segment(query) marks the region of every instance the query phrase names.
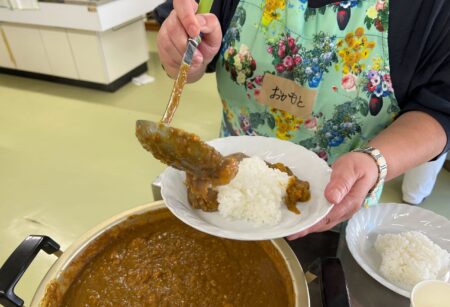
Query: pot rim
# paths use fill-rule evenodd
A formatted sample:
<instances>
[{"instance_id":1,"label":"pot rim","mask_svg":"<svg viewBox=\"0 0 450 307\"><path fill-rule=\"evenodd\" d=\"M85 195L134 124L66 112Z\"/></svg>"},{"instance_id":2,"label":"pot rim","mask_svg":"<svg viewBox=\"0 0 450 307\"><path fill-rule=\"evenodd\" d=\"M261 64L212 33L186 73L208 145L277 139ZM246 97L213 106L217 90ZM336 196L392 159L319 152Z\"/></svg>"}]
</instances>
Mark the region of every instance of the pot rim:
<instances>
[{"instance_id":1,"label":"pot rim","mask_svg":"<svg viewBox=\"0 0 450 307\"><path fill-rule=\"evenodd\" d=\"M158 209L167 208L164 201L157 201L127 210L116 215L93 227L81 236L66 249L50 268L40 283L32 299L30 307L38 307L45 294L47 287L51 281L57 281L61 278L62 274L65 270L72 262L91 242L111 228L121 223L131 216L141 214ZM280 239L270 240L280 253L286 264L292 280L295 297L296 298L295 305L297 307L301 306L310 307L310 300L307 282L302 267L295 254L285 240L281 238Z\"/></svg>"}]
</instances>

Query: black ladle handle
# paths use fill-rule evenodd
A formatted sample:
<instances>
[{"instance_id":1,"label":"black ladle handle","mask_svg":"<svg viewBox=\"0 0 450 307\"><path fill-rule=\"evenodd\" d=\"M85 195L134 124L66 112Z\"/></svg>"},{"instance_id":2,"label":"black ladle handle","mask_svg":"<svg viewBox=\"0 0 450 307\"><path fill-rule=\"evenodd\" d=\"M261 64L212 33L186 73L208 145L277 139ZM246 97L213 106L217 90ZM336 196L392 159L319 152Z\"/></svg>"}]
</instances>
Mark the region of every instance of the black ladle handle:
<instances>
[{"instance_id":1,"label":"black ladle handle","mask_svg":"<svg viewBox=\"0 0 450 307\"><path fill-rule=\"evenodd\" d=\"M325 257L316 259L308 268L308 272L312 273L317 276L320 284L320 290L322 297L322 305L325 307L351 307L349 296L346 280L342 265L340 259L336 257Z\"/></svg>"},{"instance_id":2,"label":"black ladle handle","mask_svg":"<svg viewBox=\"0 0 450 307\"><path fill-rule=\"evenodd\" d=\"M30 235L18 246L0 269L0 305L4 305L6 307L10 307L23 306L24 302L22 299L15 295L14 288L26 270L40 250L44 251L48 254L52 254L56 253L60 250L60 246L52 239L46 236Z\"/></svg>"}]
</instances>

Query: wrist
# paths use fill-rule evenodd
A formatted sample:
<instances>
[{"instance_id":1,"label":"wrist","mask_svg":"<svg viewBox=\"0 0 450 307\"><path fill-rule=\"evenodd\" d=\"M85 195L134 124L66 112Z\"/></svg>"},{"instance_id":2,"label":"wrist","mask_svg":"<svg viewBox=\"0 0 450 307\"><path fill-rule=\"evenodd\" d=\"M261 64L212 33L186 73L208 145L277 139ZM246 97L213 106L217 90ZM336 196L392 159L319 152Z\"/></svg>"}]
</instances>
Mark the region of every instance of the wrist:
<instances>
[{"instance_id":1,"label":"wrist","mask_svg":"<svg viewBox=\"0 0 450 307\"><path fill-rule=\"evenodd\" d=\"M363 154L370 159L373 163L372 165L375 169L377 173L377 178L372 188L368 193L372 193L378 186L383 185L383 184L387 175L387 164L386 160L380 150L373 147L367 146L369 147L364 147L353 150L355 152Z\"/></svg>"}]
</instances>

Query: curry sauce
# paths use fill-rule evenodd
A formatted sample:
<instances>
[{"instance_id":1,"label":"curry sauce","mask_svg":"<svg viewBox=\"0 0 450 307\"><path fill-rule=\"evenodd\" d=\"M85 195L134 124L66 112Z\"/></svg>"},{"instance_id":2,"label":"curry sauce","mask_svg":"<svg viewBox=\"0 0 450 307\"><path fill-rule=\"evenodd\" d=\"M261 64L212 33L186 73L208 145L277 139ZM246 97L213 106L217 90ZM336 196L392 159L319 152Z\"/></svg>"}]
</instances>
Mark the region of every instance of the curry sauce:
<instances>
[{"instance_id":1,"label":"curry sauce","mask_svg":"<svg viewBox=\"0 0 450 307\"><path fill-rule=\"evenodd\" d=\"M284 260L270 241L256 242L234 241L211 236L193 229L179 221L167 210L158 210L156 221L154 211L151 223L141 223L137 226L127 228L106 246L102 248L100 253L86 264L76 277L63 296L62 303L57 306L284 306L293 306L295 298L291 279Z\"/></svg>"}]
</instances>

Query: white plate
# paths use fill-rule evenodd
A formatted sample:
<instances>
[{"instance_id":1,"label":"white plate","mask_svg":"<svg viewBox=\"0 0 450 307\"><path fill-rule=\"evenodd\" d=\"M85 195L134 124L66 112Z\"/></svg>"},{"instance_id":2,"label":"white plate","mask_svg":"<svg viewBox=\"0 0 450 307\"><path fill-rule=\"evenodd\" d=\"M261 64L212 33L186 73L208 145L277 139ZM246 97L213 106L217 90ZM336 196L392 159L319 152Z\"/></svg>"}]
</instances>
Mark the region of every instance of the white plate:
<instances>
[{"instance_id":1,"label":"white plate","mask_svg":"<svg viewBox=\"0 0 450 307\"><path fill-rule=\"evenodd\" d=\"M375 249L374 245L377 235L388 233L399 233L412 230L419 231L426 235L431 240L445 250L450 251L450 221L443 217L428 210L419 207L403 204L389 203L391 204L381 204L362 209L351 218L346 229L346 240L350 251L354 258L365 271L384 286L401 295L409 298L412 289L395 284L385 279L379 270L381 263L381 257ZM449 282L450 274L450 267L442 274L439 279Z\"/></svg>"},{"instance_id":2,"label":"white plate","mask_svg":"<svg viewBox=\"0 0 450 307\"><path fill-rule=\"evenodd\" d=\"M161 194L167 205L174 215L187 224L201 231L220 237L243 240L266 240L284 237L301 231L313 225L323 218L333 208L324 197L324 189L330 178L331 171L326 162L321 159L314 153L298 145L277 139L258 136L236 136L217 139L207 142L225 155L237 152L242 152L250 156L258 156L268 162L282 162L290 168L299 179L309 181L311 189L311 201L297 205L302 212L299 216L289 211L282 205L282 218L279 224L272 226L258 226L243 220L230 220L220 216L218 212L205 212L191 207L188 202L186 187L184 183L186 173L169 167L163 172L161 180Z\"/></svg>"}]
</instances>

